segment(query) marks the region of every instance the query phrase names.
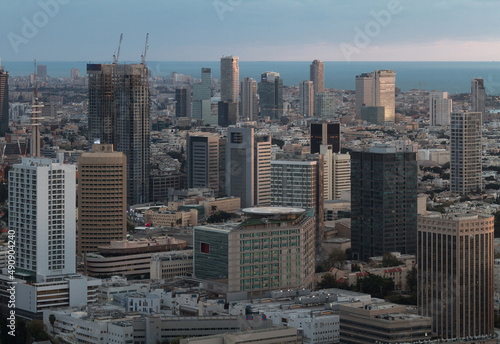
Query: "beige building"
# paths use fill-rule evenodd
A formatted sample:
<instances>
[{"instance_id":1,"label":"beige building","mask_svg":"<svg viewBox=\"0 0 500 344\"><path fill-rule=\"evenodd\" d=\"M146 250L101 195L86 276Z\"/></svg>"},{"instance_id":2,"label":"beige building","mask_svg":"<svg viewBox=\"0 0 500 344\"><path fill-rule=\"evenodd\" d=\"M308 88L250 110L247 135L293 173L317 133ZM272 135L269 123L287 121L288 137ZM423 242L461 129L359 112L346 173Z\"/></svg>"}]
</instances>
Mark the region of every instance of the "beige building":
<instances>
[{"instance_id":1,"label":"beige building","mask_svg":"<svg viewBox=\"0 0 500 344\"><path fill-rule=\"evenodd\" d=\"M438 214L418 217L417 257L418 273L418 308L419 314L431 317L433 321L433 329L437 336L444 339L493 335L494 311L493 307L494 303L494 216L467 214Z\"/></svg>"},{"instance_id":2,"label":"beige building","mask_svg":"<svg viewBox=\"0 0 500 344\"><path fill-rule=\"evenodd\" d=\"M150 223L152 227L180 227L193 226L197 225L198 217L198 211L195 209L191 209L188 211L172 211L165 207L157 210L153 209L146 210L144 215L145 219L145 223Z\"/></svg>"},{"instance_id":3,"label":"beige building","mask_svg":"<svg viewBox=\"0 0 500 344\"><path fill-rule=\"evenodd\" d=\"M151 256L150 277L152 279L157 279L170 280L178 276L187 276L192 274L193 268L193 250L186 250L184 251L175 251L164 253L156 253Z\"/></svg>"},{"instance_id":4,"label":"beige building","mask_svg":"<svg viewBox=\"0 0 500 344\"><path fill-rule=\"evenodd\" d=\"M350 194L351 182L351 158L349 153L345 154L337 153L333 152L332 145L320 145L320 152L324 157L324 200L337 200L342 198L343 192L349 194Z\"/></svg>"},{"instance_id":5,"label":"beige building","mask_svg":"<svg viewBox=\"0 0 500 344\"><path fill-rule=\"evenodd\" d=\"M220 62L221 77L220 81L221 85L221 101L238 102L239 94L239 58L235 56L222 56Z\"/></svg>"},{"instance_id":6,"label":"beige building","mask_svg":"<svg viewBox=\"0 0 500 344\"><path fill-rule=\"evenodd\" d=\"M353 303L344 303L340 305L340 342L345 344L400 343L410 343L430 340L432 337L432 322L430 318L411 314L407 312L406 306L387 303L372 303L366 304L359 302Z\"/></svg>"},{"instance_id":7,"label":"beige building","mask_svg":"<svg viewBox=\"0 0 500 344\"><path fill-rule=\"evenodd\" d=\"M78 162L78 207L79 213L77 228L77 255L96 251L97 247L109 244L112 240L124 240L126 236L126 210L127 200L126 183L127 179L126 156L121 152L113 152L113 145L94 144L91 152L82 153Z\"/></svg>"},{"instance_id":8,"label":"beige building","mask_svg":"<svg viewBox=\"0 0 500 344\"><path fill-rule=\"evenodd\" d=\"M211 200L202 201L201 200L199 204L204 206L205 216L208 216L221 211L228 212L235 212L241 208L241 199L238 197L222 197L224 198L219 198Z\"/></svg>"},{"instance_id":9,"label":"beige building","mask_svg":"<svg viewBox=\"0 0 500 344\"><path fill-rule=\"evenodd\" d=\"M297 332L297 329L288 327L273 327L270 328L231 333L222 334L210 336L198 337L183 339L179 340L181 344L197 343L202 344L268 344L296 344L303 343L302 338Z\"/></svg>"},{"instance_id":10,"label":"beige building","mask_svg":"<svg viewBox=\"0 0 500 344\"><path fill-rule=\"evenodd\" d=\"M384 106L385 121L395 122L395 72L391 70L376 70L371 73L366 73L356 76L356 114L359 118L361 115L361 110L362 106Z\"/></svg>"}]
</instances>

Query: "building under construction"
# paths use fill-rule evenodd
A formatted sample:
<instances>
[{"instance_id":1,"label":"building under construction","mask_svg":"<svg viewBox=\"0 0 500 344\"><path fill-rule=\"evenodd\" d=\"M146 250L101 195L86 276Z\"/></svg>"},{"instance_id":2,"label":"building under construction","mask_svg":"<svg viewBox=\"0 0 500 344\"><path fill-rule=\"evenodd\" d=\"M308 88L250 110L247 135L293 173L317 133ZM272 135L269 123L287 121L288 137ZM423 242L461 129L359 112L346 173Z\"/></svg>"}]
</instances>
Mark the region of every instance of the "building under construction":
<instances>
[{"instance_id":1,"label":"building under construction","mask_svg":"<svg viewBox=\"0 0 500 344\"><path fill-rule=\"evenodd\" d=\"M108 144L113 144L116 151L123 152L127 158L127 201L129 205L148 202L149 192L150 150L150 100L148 80L148 70L145 64L87 64L87 70L89 81L89 101L88 110L89 132L89 146L95 143Z\"/></svg>"}]
</instances>

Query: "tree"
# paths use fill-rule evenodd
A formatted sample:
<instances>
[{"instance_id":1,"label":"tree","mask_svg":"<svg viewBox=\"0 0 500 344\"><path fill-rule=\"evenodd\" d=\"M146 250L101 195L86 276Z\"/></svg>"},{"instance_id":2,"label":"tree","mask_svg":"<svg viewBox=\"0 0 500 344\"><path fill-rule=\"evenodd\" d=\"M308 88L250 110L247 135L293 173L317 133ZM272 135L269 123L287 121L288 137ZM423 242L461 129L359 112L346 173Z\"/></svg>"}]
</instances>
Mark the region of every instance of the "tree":
<instances>
[{"instance_id":1,"label":"tree","mask_svg":"<svg viewBox=\"0 0 500 344\"><path fill-rule=\"evenodd\" d=\"M52 333L53 337L55 335L54 326L54 325L56 318L54 314L50 314L49 317L49 321L52 327Z\"/></svg>"},{"instance_id":2,"label":"tree","mask_svg":"<svg viewBox=\"0 0 500 344\"><path fill-rule=\"evenodd\" d=\"M46 327L42 321L43 320L35 319L26 325L27 339L31 339L31 338L35 341L46 341L50 339L50 338L46 331Z\"/></svg>"},{"instance_id":3,"label":"tree","mask_svg":"<svg viewBox=\"0 0 500 344\"><path fill-rule=\"evenodd\" d=\"M367 276L359 279L356 286L357 291L364 293L370 294L374 297L383 298L387 295L394 290L394 281L390 278L384 278L380 276L372 274L370 274Z\"/></svg>"},{"instance_id":4,"label":"tree","mask_svg":"<svg viewBox=\"0 0 500 344\"><path fill-rule=\"evenodd\" d=\"M330 252L328 258L328 262L331 268L332 267L341 268L343 264L343 263L346 259L346 254L343 250L335 248Z\"/></svg>"},{"instance_id":5,"label":"tree","mask_svg":"<svg viewBox=\"0 0 500 344\"><path fill-rule=\"evenodd\" d=\"M416 292L417 290L417 270L414 266L408 273L406 277L407 287L407 291L412 292Z\"/></svg>"},{"instance_id":6,"label":"tree","mask_svg":"<svg viewBox=\"0 0 500 344\"><path fill-rule=\"evenodd\" d=\"M404 263L396 258L391 252L387 252L389 253L384 254L382 261L382 267L390 267L397 266L405 264Z\"/></svg>"},{"instance_id":7,"label":"tree","mask_svg":"<svg viewBox=\"0 0 500 344\"><path fill-rule=\"evenodd\" d=\"M229 213L224 211L220 211L218 212L213 214L208 217L207 222L210 223L219 223L227 220L231 218L232 216L233 215Z\"/></svg>"}]
</instances>

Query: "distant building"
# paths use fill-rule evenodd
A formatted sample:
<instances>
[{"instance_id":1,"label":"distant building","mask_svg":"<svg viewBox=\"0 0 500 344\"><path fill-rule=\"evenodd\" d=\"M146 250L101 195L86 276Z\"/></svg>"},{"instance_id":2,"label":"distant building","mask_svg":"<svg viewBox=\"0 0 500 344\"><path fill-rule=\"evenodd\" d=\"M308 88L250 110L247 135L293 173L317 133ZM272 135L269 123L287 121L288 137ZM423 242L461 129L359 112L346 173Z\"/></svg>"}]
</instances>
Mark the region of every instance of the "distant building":
<instances>
[{"instance_id":1,"label":"distant building","mask_svg":"<svg viewBox=\"0 0 500 344\"><path fill-rule=\"evenodd\" d=\"M159 172L151 174L150 179L150 197L149 201L152 202L163 201L168 200L169 196L169 189L177 190L186 189L187 187L187 178L186 174L178 172Z\"/></svg>"},{"instance_id":2,"label":"distant building","mask_svg":"<svg viewBox=\"0 0 500 344\"><path fill-rule=\"evenodd\" d=\"M433 330L439 338L445 339L462 338L476 338L476 336L494 336L494 330L494 217L489 215L465 214L438 214L418 217L417 253L418 275L418 308L419 314L433 318Z\"/></svg>"},{"instance_id":3,"label":"distant building","mask_svg":"<svg viewBox=\"0 0 500 344\"><path fill-rule=\"evenodd\" d=\"M175 102L176 100L175 111L176 117L187 117L191 118L192 114L192 100L191 89L188 87L182 87L175 90Z\"/></svg>"},{"instance_id":4,"label":"distant building","mask_svg":"<svg viewBox=\"0 0 500 344\"><path fill-rule=\"evenodd\" d=\"M261 74L261 81L258 85L258 90L260 105L260 113L262 118L268 117L273 120L278 119L283 115L283 80L280 78L279 73L271 72L268 72Z\"/></svg>"},{"instance_id":5,"label":"distant building","mask_svg":"<svg viewBox=\"0 0 500 344\"><path fill-rule=\"evenodd\" d=\"M241 207L262 206L269 205L271 200L271 139L270 135L255 135L253 127L245 127L237 128L229 127L227 133L228 139L226 147L226 191L227 195L241 198Z\"/></svg>"},{"instance_id":6,"label":"distant building","mask_svg":"<svg viewBox=\"0 0 500 344\"><path fill-rule=\"evenodd\" d=\"M188 188L211 188L215 193L219 193L219 135L208 133L190 133L187 137L187 162Z\"/></svg>"},{"instance_id":7,"label":"distant building","mask_svg":"<svg viewBox=\"0 0 500 344\"><path fill-rule=\"evenodd\" d=\"M76 68L72 68L71 71L71 77L72 79L76 79L80 78L80 69Z\"/></svg>"},{"instance_id":8,"label":"distant building","mask_svg":"<svg viewBox=\"0 0 500 344\"><path fill-rule=\"evenodd\" d=\"M241 85L241 104L240 116L242 120L256 121L258 118L259 107L257 93L257 82L251 78L243 78Z\"/></svg>"},{"instance_id":9,"label":"distant building","mask_svg":"<svg viewBox=\"0 0 500 344\"><path fill-rule=\"evenodd\" d=\"M314 117L314 103L315 99L314 92L314 85L312 81L306 81L301 81L299 87L300 114L306 117Z\"/></svg>"},{"instance_id":10,"label":"distant building","mask_svg":"<svg viewBox=\"0 0 500 344\"><path fill-rule=\"evenodd\" d=\"M471 82L471 112L481 112L481 127L485 120L486 111L485 107L486 97L486 93L484 85L484 79L480 78L473 78Z\"/></svg>"},{"instance_id":11,"label":"distant building","mask_svg":"<svg viewBox=\"0 0 500 344\"><path fill-rule=\"evenodd\" d=\"M373 147L368 151L351 152L351 203L352 211L351 234L353 258L366 261L373 256L380 256L388 252L400 252L404 254L414 254L416 250L415 238L417 227L417 172L416 149L412 146L381 145Z\"/></svg>"},{"instance_id":12,"label":"distant building","mask_svg":"<svg viewBox=\"0 0 500 344\"><path fill-rule=\"evenodd\" d=\"M374 124L383 125L385 122L385 107L381 106L362 106L361 109L361 120L364 121Z\"/></svg>"},{"instance_id":13,"label":"distant building","mask_svg":"<svg viewBox=\"0 0 500 344\"><path fill-rule=\"evenodd\" d=\"M201 119L205 118L211 114L211 68L202 68L201 73L201 83L193 85L192 110L192 117L195 119Z\"/></svg>"},{"instance_id":14,"label":"distant building","mask_svg":"<svg viewBox=\"0 0 500 344\"><path fill-rule=\"evenodd\" d=\"M222 56L220 60L221 80L220 78L221 86L221 101L226 101L234 103L238 103L239 99L239 58L235 56Z\"/></svg>"},{"instance_id":15,"label":"distant building","mask_svg":"<svg viewBox=\"0 0 500 344\"><path fill-rule=\"evenodd\" d=\"M481 117L481 112L453 112L451 116L451 175L451 191L462 194L466 194L472 192L480 192L482 189L482 149L481 140L482 136Z\"/></svg>"},{"instance_id":16,"label":"distant building","mask_svg":"<svg viewBox=\"0 0 500 344\"><path fill-rule=\"evenodd\" d=\"M315 96L315 116L327 120L333 120L335 117L335 94L332 92L318 92Z\"/></svg>"},{"instance_id":17,"label":"distant building","mask_svg":"<svg viewBox=\"0 0 500 344\"><path fill-rule=\"evenodd\" d=\"M218 125L223 127L227 127L231 125L236 125L238 118L238 103L234 102L224 102L220 101L218 104Z\"/></svg>"},{"instance_id":18,"label":"distant building","mask_svg":"<svg viewBox=\"0 0 500 344\"><path fill-rule=\"evenodd\" d=\"M43 80L47 79L48 74L47 73L47 67L46 65L38 64L37 67L37 78Z\"/></svg>"},{"instance_id":19,"label":"distant building","mask_svg":"<svg viewBox=\"0 0 500 344\"><path fill-rule=\"evenodd\" d=\"M332 145L332 153L339 153L341 149L340 123L312 123L310 128L311 134L311 154L320 153L320 145Z\"/></svg>"},{"instance_id":20,"label":"distant building","mask_svg":"<svg viewBox=\"0 0 500 344\"><path fill-rule=\"evenodd\" d=\"M320 145L320 154L324 156L324 165L325 163L324 172L324 200L334 200L341 199L343 192L350 194L351 186L351 156L348 154L334 153L332 145Z\"/></svg>"},{"instance_id":21,"label":"distant building","mask_svg":"<svg viewBox=\"0 0 500 344\"><path fill-rule=\"evenodd\" d=\"M8 85L9 73L5 71L0 64L0 136L5 136L5 132L9 132L9 89Z\"/></svg>"},{"instance_id":22,"label":"distant building","mask_svg":"<svg viewBox=\"0 0 500 344\"><path fill-rule=\"evenodd\" d=\"M448 92L430 92L429 96L430 106L429 112L430 116L430 126L443 126L450 125L450 117L452 110L452 100L449 96Z\"/></svg>"},{"instance_id":23,"label":"distant building","mask_svg":"<svg viewBox=\"0 0 500 344\"><path fill-rule=\"evenodd\" d=\"M79 179L77 192L79 204L79 208L77 232L77 254L81 255L88 252L95 252L98 246L109 244L113 240L126 240L127 222L126 218L127 204L126 200L127 162L125 155L121 152L113 152L113 145L98 145L94 144L91 152L85 152L79 158L78 167Z\"/></svg>"},{"instance_id":24,"label":"distant building","mask_svg":"<svg viewBox=\"0 0 500 344\"><path fill-rule=\"evenodd\" d=\"M356 77L356 115L361 117L361 110L362 106L384 106L385 121L395 122L395 72L391 70L377 70L371 73L364 73Z\"/></svg>"},{"instance_id":25,"label":"distant building","mask_svg":"<svg viewBox=\"0 0 500 344\"><path fill-rule=\"evenodd\" d=\"M319 93L324 91L324 63L319 60L315 60L311 63L310 68L310 81L312 81L314 86L314 98Z\"/></svg>"}]
</instances>

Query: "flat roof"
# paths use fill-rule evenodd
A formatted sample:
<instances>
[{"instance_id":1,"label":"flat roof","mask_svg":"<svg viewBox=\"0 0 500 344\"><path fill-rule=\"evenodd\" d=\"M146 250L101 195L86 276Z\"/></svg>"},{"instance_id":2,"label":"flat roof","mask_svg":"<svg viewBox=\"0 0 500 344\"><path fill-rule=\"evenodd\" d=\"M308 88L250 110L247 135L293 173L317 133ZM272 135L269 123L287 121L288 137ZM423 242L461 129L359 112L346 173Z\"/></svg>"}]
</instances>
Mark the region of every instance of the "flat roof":
<instances>
[{"instance_id":1,"label":"flat roof","mask_svg":"<svg viewBox=\"0 0 500 344\"><path fill-rule=\"evenodd\" d=\"M284 207L253 207L251 208L246 208L242 209L243 212L247 214L260 215L276 215L283 214L281 215L292 214L300 214L305 212L306 210L302 208Z\"/></svg>"}]
</instances>

